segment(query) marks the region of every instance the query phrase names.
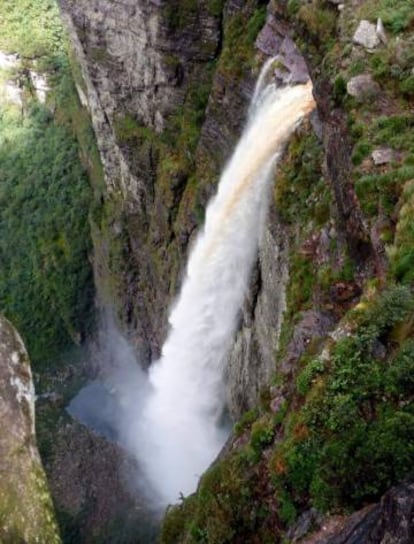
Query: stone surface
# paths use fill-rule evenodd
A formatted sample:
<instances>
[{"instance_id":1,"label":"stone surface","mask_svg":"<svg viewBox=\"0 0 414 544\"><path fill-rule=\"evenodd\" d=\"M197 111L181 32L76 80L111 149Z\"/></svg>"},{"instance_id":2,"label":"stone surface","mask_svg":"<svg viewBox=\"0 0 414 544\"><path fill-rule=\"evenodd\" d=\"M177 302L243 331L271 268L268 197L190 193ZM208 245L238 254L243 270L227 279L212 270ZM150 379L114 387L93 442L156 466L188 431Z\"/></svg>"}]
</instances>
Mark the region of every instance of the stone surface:
<instances>
[{"instance_id":1,"label":"stone surface","mask_svg":"<svg viewBox=\"0 0 414 544\"><path fill-rule=\"evenodd\" d=\"M298 519L295 523L289 530L287 533L287 537L292 544L302 541L301 540L304 536L309 533L313 526L320 526L323 519L323 515L314 508L313 508L300 515Z\"/></svg>"},{"instance_id":2,"label":"stone surface","mask_svg":"<svg viewBox=\"0 0 414 544\"><path fill-rule=\"evenodd\" d=\"M296 364L300 357L306 349L310 341L314 338L324 338L334 326L334 322L330 316L321 312L313 310L304 311L299 322L294 329L293 336L287 348L287 354L281 364L280 369L285 375L295 370Z\"/></svg>"},{"instance_id":3,"label":"stone surface","mask_svg":"<svg viewBox=\"0 0 414 544\"><path fill-rule=\"evenodd\" d=\"M361 45L367 49L373 49L380 44L380 40L375 25L366 20L361 20L354 34L353 38L353 42L356 44Z\"/></svg>"},{"instance_id":4,"label":"stone surface","mask_svg":"<svg viewBox=\"0 0 414 544\"><path fill-rule=\"evenodd\" d=\"M369 506L353 514L348 518L328 518L323 521L321 529L309 537L302 540L300 544L411 544L414 540L414 484L411 480L389 490L382 498L379 504Z\"/></svg>"},{"instance_id":5,"label":"stone surface","mask_svg":"<svg viewBox=\"0 0 414 544\"><path fill-rule=\"evenodd\" d=\"M144 365L157 358L167 330L168 309L182 270L188 242L196 224L194 194L185 192L188 176L186 171L171 174L171 184L167 179L162 186L157 183L159 151L155 141L166 125L182 109L190 88L210 84L210 61L215 58L221 42L221 20L219 15L212 15L206 2L201 2L196 11L180 7L180 21L175 19L175 7L165 3L130 0L114 3L107 0L81 1L61 0L61 8L83 78L77 82L83 102L87 101L104 169L107 189L104 199L113 198L113 217L101 231L98 225L94 232L94 266L100 306L114 303L119 311L118 319L129 332ZM234 127L221 118L219 130L213 112L209 117L210 122L202 132L202 145L211 165L222 160L231 144ZM144 129L151 138L121 138L118 127L126 119ZM126 257L121 263L113 258L113 247L122 245ZM199 197L199 207L204 205L213 190L212 185ZM227 82L216 83L217 92L227 89ZM211 161L210 146L220 150ZM239 109L240 100L235 96L234 107ZM239 117L234 117L234 124L239 127L241 122Z\"/></svg>"},{"instance_id":6,"label":"stone surface","mask_svg":"<svg viewBox=\"0 0 414 544\"><path fill-rule=\"evenodd\" d=\"M309 73L304 59L289 35L289 31L287 27L279 21L271 14L269 14L265 25L259 34L256 40L256 47L265 54L274 58L274 71L277 81L286 84L297 84L304 83L309 80Z\"/></svg>"},{"instance_id":7,"label":"stone surface","mask_svg":"<svg viewBox=\"0 0 414 544\"><path fill-rule=\"evenodd\" d=\"M125 541L140 544L149 544L155 541L159 515L151 506L151 501L146 492L145 481L136 465L117 444L112 443L80 424L71 420L60 427L54 439L53 453L46 467L54 502L58 510L65 513L65 517L71 520L72 525L77 528L77 538L79 543L96 541L115 542L120 536L120 527Z\"/></svg>"},{"instance_id":8,"label":"stone surface","mask_svg":"<svg viewBox=\"0 0 414 544\"><path fill-rule=\"evenodd\" d=\"M31 70L29 72L29 76L39 102L44 103L46 102L47 93L51 90L49 86L45 75Z\"/></svg>"},{"instance_id":9,"label":"stone surface","mask_svg":"<svg viewBox=\"0 0 414 544\"><path fill-rule=\"evenodd\" d=\"M10 54L0 50L0 69L12 69L16 67L18 65L19 61L19 56L16 54Z\"/></svg>"},{"instance_id":10,"label":"stone surface","mask_svg":"<svg viewBox=\"0 0 414 544\"><path fill-rule=\"evenodd\" d=\"M217 69L213 76L208 104L195 156L197 188L187 187L187 174L178 172L168 184L160 185L157 169L157 151L148 144L137 151L116 136L116 119L128 114L156 133L162 131L168 120L182 105L188 90L203 83L211 59L219 57L226 20L254 7L246 6L246 2L226 2L222 19L210 13L207 2L200 2L197 10L182 20L179 30L172 27L165 4L132 1L113 4L105 0L86 1L62 0L61 5L84 80L78 83L82 100L88 102L107 178L107 190L113 194L119 190L124 216L111 222L110 231L95 236L95 276L101 299L110 274L111 251L107 234L124 243L128 256L128 271L110 280L120 286L114 297L119 305L124 328L130 328L140 359L146 364L157 358L167 331L167 318L170 302L177 293L189 243L194 235L196 225L195 208L203 209L214 190L220 171L231 153L243 126L258 70L254 73L247 69L237 77L226 69ZM274 213L265 232L256 275L244 305L241 328L229 361L228 375L230 407L234 415L255 401L260 389L269 379L272 372L284 305L284 289L287 278L287 241ZM284 82L302 82L309 78L305 62L295 47L287 28L270 13L265 26L258 36L256 46L263 63L263 56L277 55L276 74Z\"/></svg>"},{"instance_id":11,"label":"stone surface","mask_svg":"<svg viewBox=\"0 0 414 544\"><path fill-rule=\"evenodd\" d=\"M227 382L228 402L232 415L238 417L245 410L253 407L257 402L260 390L268 384L274 371L275 355L277 351L283 313L286 307L286 287L288 279L287 255L288 247L286 234L277 217L275 210L271 211L272 218L263 234L259 254L259 261L253 279L249 295L244 304L241 325L236 337L233 349L229 357L226 374Z\"/></svg>"},{"instance_id":12,"label":"stone surface","mask_svg":"<svg viewBox=\"0 0 414 544\"><path fill-rule=\"evenodd\" d=\"M372 159L375 165L381 165L390 163L394 158L394 152L391 148L385 147L375 149L372 153Z\"/></svg>"},{"instance_id":13,"label":"stone surface","mask_svg":"<svg viewBox=\"0 0 414 544\"><path fill-rule=\"evenodd\" d=\"M376 28L376 32L379 39L380 39L383 44L387 44L388 42L388 40L383 23L381 18L378 18Z\"/></svg>"},{"instance_id":14,"label":"stone surface","mask_svg":"<svg viewBox=\"0 0 414 544\"><path fill-rule=\"evenodd\" d=\"M380 88L378 84L372 78L371 74L361 74L350 79L347 84L347 91L350 96L352 96L361 101L374 98L380 93Z\"/></svg>"},{"instance_id":15,"label":"stone surface","mask_svg":"<svg viewBox=\"0 0 414 544\"><path fill-rule=\"evenodd\" d=\"M0 541L4 544L15 544L22 542L29 544L46 542L52 544L60 542L46 480L38 453L35 436L34 391L29 360L21 338L6 319L0 316L0 419L2 426L0 438Z\"/></svg>"}]
</instances>

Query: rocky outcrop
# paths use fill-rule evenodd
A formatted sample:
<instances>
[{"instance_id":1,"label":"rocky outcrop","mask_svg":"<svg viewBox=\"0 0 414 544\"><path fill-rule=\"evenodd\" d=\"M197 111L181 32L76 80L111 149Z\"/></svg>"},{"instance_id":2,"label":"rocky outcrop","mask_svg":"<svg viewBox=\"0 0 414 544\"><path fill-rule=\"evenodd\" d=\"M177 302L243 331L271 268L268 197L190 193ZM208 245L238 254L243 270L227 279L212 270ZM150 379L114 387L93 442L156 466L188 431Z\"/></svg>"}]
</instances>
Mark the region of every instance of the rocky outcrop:
<instances>
[{"instance_id":1,"label":"rocky outcrop","mask_svg":"<svg viewBox=\"0 0 414 544\"><path fill-rule=\"evenodd\" d=\"M21 338L5 318L0 317L0 415L3 428L8 431L0 433L0 541L5 544L16 544L20 542L30 544L45 542L52 544L60 542L51 501L45 476L36 445L34 406L34 390L29 360Z\"/></svg>"},{"instance_id":2,"label":"rocky outcrop","mask_svg":"<svg viewBox=\"0 0 414 544\"><path fill-rule=\"evenodd\" d=\"M410 147L395 138L396 127L409 128L408 114L413 94L410 54L404 57L399 37L387 37L378 16L373 2L302 2L270 1L265 12L264 2L233 0L225 2L169 2L60 0L82 76L77 83L79 96L90 110L105 170L106 186L102 194L103 212L94 217L95 275L101 306L115 300L119 322L128 330L145 365L157 358L166 333L168 308L178 289L188 249L220 173L241 131L259 67L271 55L277 59L269 76L282 83L304 81L311 73L319 115L293 139L280 166L279 184L262 237L261 249L241 315L241 324L228 360L226 376L230 411L236 417L261 401L257 416L248 413L236 443L245 448L238 458L223 456L216 468L221 476L206 475L206 492L195 511L190 499L186 518L180 514L184 532L191 526L192 538L210 538L209 542L255 542L282 537L296 515L303 523L298 540L320 517L299 516L312 506L315 494L323 504L329 487L334 485L339 508L356 508L378 499L388 486L406 476L404 469L352 505L342 476L328 454L315 475L314 461L338 430L338 443L346 446L341 458L347 467L348 397L327 393L326 403L334 402L332 419L325 423L324 393L332 373L339 371L337 387L349 384L343 376L352 372L347 362L361 362L361 353L337 353L331 362L324 349L350 337L350 350L354 349L351 332L327 334L364 297L360 310L378 296L376 289L385 282L388 263L400 251L392 246L399 212L404 203L400 184L412 178ZM388 542L387 524L376 506L359 511L352 519L329 520L332 542L358 542L358 531L375 542ZM381 335L375 339L369 358L392 361L395 345L406 341L412 333L393 329L388 352ZM381 410L374 407L388 397L377 394L357 412L362 425L373 426ZM398 262L396 281L410 274L412 251ZM387 23L387 33L404 26L403 13ZM271 390L259 395L277 367L278 372ZM293 44L292 29L300 43L308 64ZM327 465L335 476L323 484ZM305 411L320 401L312 419ZM391 154L376 154L386 145ZM311 441L313 431L321 442ZM401 169L391 172L399 160Z\"/></svg>"},{"instance_id":3,"label":"rocky outcrop","mask_svg":"<svg viewBox=\"0 0 414 544\"><path fill-rule=\"evenodd\" d=\"M286 286L288 279L288 242L286 234L273 209L273 221L269 221L263 233L259 253L259 262L253 275L250 291L244 303L241 325L235 339L234 346L228 360L226 372L228 404L233 417L238 418L244 411L254 407L259 398L261 390L269 384L275 369L275 354L277 353L283 316L286 306Z\"/></svg>"},{"instance_id":4,"label":"rocky outcrop","mask_svg":"<svg viewBox=\"0 0 414 544\"><path fill-rule=\"evenodd\" d=\"M109 191L121 191L128 210L141 210L150 204L153 193L151 171L139 170L136 164L131 164L130 150L118 140L116 126L127 115L131 115L138 124L159 133L164 129L168 118L183 103L189 78L199 63L205 63L213 58L219 42L220 30L217 17L210 15L206 6L189 13L186 22L175 21L174 16L182 17L186 14L174 14L174 6L161 6L161 3L130 0L114 3L106 0L82 1L62 0L61 5L78 61L81 67L89 107L105 171L105 177ZM183 32L176 31L175 24L184 25Z\"/></svg>"},{"instance_id":5,"label":"rocky outcrop","mask_svg":"<svg viewBox=\"0 0 414 544\"><path fill-rule=\"evenodd\" d=\"M52 448L53 452L46 466L50 486L62 531L66 536L70 535L77 542L133 542L139 544L148 544L155 541L160 513L154 510L147 492L145 479L136 465L117 444L109 441L75 421L65 421L60 424L56 432Z\"/></svg>"},{"instance_id":6,"label":"rocky outcrop","mask_svg":"<svg viewBox=\"0 0 414 544\"><path fill-rule=\"evenodd\" d=\"M144 364L157 357L165 334L167 310L182 268L184 252L195 225L194 206L191 214L185 210L176 230L173 225L190 175L190 167L194 160L194 144L185 139L178 158L177 150L170 152L167 140L178 138L181 124L178 116L182 115L188 100L190 117L198 106L202 117L207 97L205 89L209 88L212 61L216 58L221 42L221 12L211 8L208 2L201 3L196 8L168 3L127 1L114 3L102 0L92 2L61 1L62 11L70 33L72 43L82 76L78 82L82 98L87 100L105 172L106 187L104 198L110 211L96 224L94 232L95 246L95 274L101 306L115 303L120 321L133 333L136 347ZM193 189L188 188L188 196L192 198ZM163 166L159 165L162 159L167 159ZM166 178L164 182L156 181L161 177Z\"/></svg>"},{"instance_id":7,"label":"rocky outcrop","mask_svg":"<svg viewBox=\"0 0 414 544\"><path fill-rule=\"evenodd\" d=\"M380 503L366 507L347 518L333 517L318 521L323 527L311 536L304 539L297 539L293 538L292 542L299 542L303 544L410 544L414 539L414 484L411 480L392 488L382 497Z\"/></svg>"}]
</instances>

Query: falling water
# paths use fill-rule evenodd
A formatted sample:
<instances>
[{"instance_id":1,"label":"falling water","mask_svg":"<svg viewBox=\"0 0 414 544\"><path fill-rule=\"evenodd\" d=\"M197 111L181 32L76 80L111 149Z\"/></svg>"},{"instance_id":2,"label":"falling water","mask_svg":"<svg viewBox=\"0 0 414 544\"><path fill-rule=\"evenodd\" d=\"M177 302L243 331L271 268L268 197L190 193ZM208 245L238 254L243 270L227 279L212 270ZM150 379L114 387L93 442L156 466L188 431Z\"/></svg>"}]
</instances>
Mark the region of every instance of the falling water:
<instances>
[{"instance_id":1,"label":"falling water","mask_svg":"<svg viewBox=\"0 0 414 544\"><path fill-rule=\"evenodd\" d=\"M164 502L176 501L180 493L187 494L195 490L199 476L215 458L222 446L228 433L221 423L225 406L223 376L223 367L237 324L237 320L258 247L261 228L267 206L269 181L274 170L275 163L287 139L299 122L314 106L311 84L277 89L272 85L265 87L261 76L258 81L247 125L232 157L221 177L217 193L208 205L204 227L199 234L189 259L181 293L169 317L170 329L159 360L151 367L149 378L151 391L141 412L136 414L137 423L129 428L129 440L150 480Z\"/></svg>"}]
</instances>

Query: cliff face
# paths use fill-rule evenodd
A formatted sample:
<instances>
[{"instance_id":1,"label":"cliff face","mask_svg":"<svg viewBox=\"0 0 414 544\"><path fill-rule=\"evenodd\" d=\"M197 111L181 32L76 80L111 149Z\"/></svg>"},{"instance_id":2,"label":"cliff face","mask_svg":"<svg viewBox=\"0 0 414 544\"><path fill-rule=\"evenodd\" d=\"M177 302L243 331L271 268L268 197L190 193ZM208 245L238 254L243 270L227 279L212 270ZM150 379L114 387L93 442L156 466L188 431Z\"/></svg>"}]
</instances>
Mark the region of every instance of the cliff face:
<instances>
[{"instance_id":1,"label":"cliff face","mask_svg":"<svg viewBox=\"0 0 414 544\"><path fill-rule=\"evenodd\" d=\"M1 477L0 500L0 539L4 544L22 542L30 544L37 542L59 543L60 539L55 520L52 503L36 443L34 423L34 390L29 360L21 338L5 318L0 317L0 410L2 425L8 431L0 434L0 471Z\"/></svg>"},{"instance_id":2,"label":"cliff face","mask_svg":"<svg viewBox=\"0 0 414 544\"><path fill-rule=\"evenodd\" d=\"M164 522L162 542L389 542L408 542L412 535L412 522L406 523L405 505L411 512L412 490L409 484L384 496L380 507L374 505L389 486L410 475L413 456L413 387L407 373L412 372L412 315L411 237L406 224L411 213L412 159L412 112L413 99L411 17L407 17L408 3L403 2L395 9L383 2L277 2L269 3L268 13L288 25L308 62L319 114L293 136L276 176L274 202L287 244L286 260L288 271L282 329L278 348L274 354L274 372L271 386L260 394L260 403L240 419L223 455L202 478L196 495L171 511ZM359 511L346 522L341 515L350 508ZM396 525L390 524L389 508L395 512ZM255 304L253 328L260 326ZM246 326L239 334L246 340ZM326 517L326 513L337 514L339 518Z\"/></svg>"},{"instance_id":3,"label":"cliff face","mask_svg":"<svg viewBox=\"0 0 414 544\"><path fill-rule=\"evenodd\" d=\"M387 2L354 0L349 2L323 1L135 2L73 2L60 2L75 52L74 70L78 75L78 92L90 111L105 171L106 186L102 193L103 208L93 215L95 278L102 307L115 303L118 320L130 333L144 365L157 358L166 332L168 308L179 287L180 275L196 227L201 224L206 203L241 130L259 67L268 56L278 55L273 72L277 80L298 82L311 75L319 111L291 139L277 174L259 256L244 305L239 329L226 370L230 410L237 417L246 410L221 460L202 479L198 494L168 513L162 536L164 542L251 542L298 541L318 526L311 512L341 512L376 503L387 488L406 477L413 460L412 367L412 195L413 163L412 110L414 94L411 2L407 0L396 7ZM293 530L301 512L309 513L306 531L296 537ZM371 542L382 542L380 520ZM352 531L336 540L351 543ZM301 49L303 57L294 48L292 37Z\"/></svg>"},{"instance_id":4,"label":"cliff face","mask_svg":"<svg viewBox=\"0 0 414 544\"><path fill-rule=\"evenodd\" d=\"M189 244L197 226L202 222L205 205L214 190L220 171L232 150L243 125L260 61L283 45L286 28L267 26L262 38L264 52L256 58L253 44L265 21L265 8L254 2L209 2L166 4L155 2L141 4L137 2L110 4L100 1L84 3L65 1L61 5L83 78L78 83L79 94L89 107L105 171L106 184L104 210L100 217L94 217L95 275L101 306L110 305L115 301L118 318L131 335L145 365L156 358L165 337L168 308L177 294ZM253 405L261 387L269 381L280 329L280 317L284 307L284 286L287 278L286 241L276 213L272 211L272 218L267 225L252 291L244 312L243 327L228 366L229 402L234 415ZM289 52L290 64L282 77L286 77L295 69L294 79L306 79L306 68L300 56Z\"/></svg>"}]
</instances>

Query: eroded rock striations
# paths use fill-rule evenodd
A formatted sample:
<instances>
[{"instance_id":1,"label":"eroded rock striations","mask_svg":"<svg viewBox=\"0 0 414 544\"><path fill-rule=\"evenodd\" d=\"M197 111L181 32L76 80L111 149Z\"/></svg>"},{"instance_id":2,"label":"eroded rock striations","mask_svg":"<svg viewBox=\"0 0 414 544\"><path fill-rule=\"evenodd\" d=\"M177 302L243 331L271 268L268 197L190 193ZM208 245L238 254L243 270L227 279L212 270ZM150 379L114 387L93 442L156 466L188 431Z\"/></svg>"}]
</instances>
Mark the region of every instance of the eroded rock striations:
<instances>
[{"instance_id":1,"label":"eroded rock striations","mask_svg":"<svg viewBox=\"0 0 414 544\"><path fill-rule=\"evenodd\" d=\"M20 336L5 318L0 317L0 416L4 432L0 433L0 541L5 544L15 544L19 542L30 544L47 542L51 544L60 542L52 505L45 476L36 445L34 406L34 389L28 356Z\"/></svg>"},{"instance_id":2,"label":"eroded rock striations","mask_svg":"<svg viewBox=\"0 0 414 544\"><path fill-rule=\"evenodd\" d=\"M60 4L83 77L77 84L82 98L87 100L104 165L107 188L104 197L109 213L96 223L94 232L95 254L95 274L101 305L115 301L121 322L132 334L137 349L144 364L156 359L165 336L169 304L177 294L189 244L202 218L206 203L242 129L260 65L269 55L277 58L275 77L282 83L302 82L309 78L304 60L295 47L287 27L269 14L266 23L265 9L256 2L199 3L191 7L181 3L135 2L110 3L100 0L91 3L64 0ZM279 338L287 277L287 240L274 209L264 231L258 266L243 313L242 325L227 370L229 404L234 417L253 405L261 388L269 381ZM241 29L252 19L258 21L246 39Z\"/></svg>"}]
</instances>

